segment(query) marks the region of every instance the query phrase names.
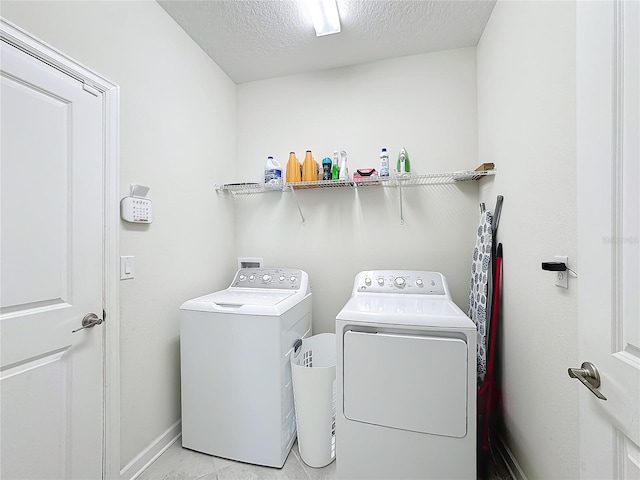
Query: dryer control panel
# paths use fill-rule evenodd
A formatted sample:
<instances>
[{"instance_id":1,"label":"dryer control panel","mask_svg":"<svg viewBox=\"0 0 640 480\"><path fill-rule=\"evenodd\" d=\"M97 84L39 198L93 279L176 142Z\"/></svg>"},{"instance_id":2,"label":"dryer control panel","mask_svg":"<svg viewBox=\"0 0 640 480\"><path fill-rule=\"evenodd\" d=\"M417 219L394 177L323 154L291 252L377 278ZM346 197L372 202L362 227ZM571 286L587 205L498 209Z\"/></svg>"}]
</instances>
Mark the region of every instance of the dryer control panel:
<instances>
[{"instance_id":1,"label":"dryer control panel","mask_svg":"<svg viewBox=\"0 0 640 480\"><path fill-rule=\"evenodd\" d=\"M306 289L305 281L306 273L298 269L282 268L242 268L237 272L233 281L230 287L261 288L276 289L297 290L304 288Z\"/></svg>"},{"instance_id":2,"label":"dryer control panel","mask_svg":"<svg viewBox=\"0 0 640 480\"><path fill-rule=\"evenodd\" d=\"M397 294L448 295L448 289L446 285L446 281L441 273L436 272L409 270L378 270L374 271L365 271L361 272L356 276L353 293L359 292Z\"/></svg>"}]
</instances>

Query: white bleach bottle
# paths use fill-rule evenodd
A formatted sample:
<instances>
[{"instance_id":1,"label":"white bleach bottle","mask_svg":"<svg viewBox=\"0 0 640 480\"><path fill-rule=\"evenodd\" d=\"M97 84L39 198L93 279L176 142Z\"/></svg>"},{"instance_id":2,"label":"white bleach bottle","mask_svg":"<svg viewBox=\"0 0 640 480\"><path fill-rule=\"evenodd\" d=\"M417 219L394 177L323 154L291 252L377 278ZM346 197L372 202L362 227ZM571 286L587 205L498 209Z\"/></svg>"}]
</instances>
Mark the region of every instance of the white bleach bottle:
<instances>
[{"instance_id":1,"label":"white bleach bottle","mask_svg":"<svg viewBox=\"0 0 640 480\"><path fill-rule=\"evenodd\" d=\"M282 168L280 164L269 155L265 167L265 185L272 186L282 186Z\"/></svg>"},{"instance_id":2,"label":"white bleach bottle","mask_svg":"<svg viewBox=\"0 0 640 480\"><path fill-rule=\"evenodd\" d=\"M389 177L389 156L386 148L382 148L382 150L380 156L380 178L384 178L388 179Z\"/></svg>"}]
</instances>

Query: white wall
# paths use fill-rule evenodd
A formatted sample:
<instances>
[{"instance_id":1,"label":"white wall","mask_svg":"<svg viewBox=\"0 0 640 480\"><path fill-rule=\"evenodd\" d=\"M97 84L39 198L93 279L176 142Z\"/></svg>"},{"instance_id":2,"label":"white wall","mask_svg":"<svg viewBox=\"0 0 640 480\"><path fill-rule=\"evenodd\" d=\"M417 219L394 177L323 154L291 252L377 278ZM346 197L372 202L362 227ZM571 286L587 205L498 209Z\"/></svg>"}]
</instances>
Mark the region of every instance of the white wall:
<instances>
[{"instance_id":1,"label":"white wall","mask_svg":"<svg viewBox=\"0 0 640 480\"><path fill-rule=\"evenodd\" d=\"M291 193L274 193L230 199L215 194L211 184L235 181L260 181L267 154L284 163L290 150L312 150L318 160L335 149L348 150L351 169L378 165L379 148L386 146L394 158L401 146L408 148L416 173L471 169L484 160L496 162L499 172L494 181L483 180L480 197L492 206L498 193L506 197L498 238L505 244L503 322L505 428L509 441L529 478L577 478L577 389L566 377L566 367L577 365L576 279L566 292L553 287L550 273L540 271L540 262L560 253L575 259L575 14L572 2L499 2L477 50L472 48L401 58L376 63L240 85L236 87L155 2L2 2L0 14L115 82L121 86L121 189L124 196L131 181L151 185L155 220L149 227L121 225L121 254L136 256L136 279L121 283L122 377L122 462L123 466L180 417L177 308L184 299L225 287L234 270L235 244L239 255L263 256L267 264L300 267L309 271L314 287L315 331L333 331L334 317L347 298L356 272L372 268L411 268L439 270L447 275L456 301L466 309L470 257L478 215L478 184L469 184L405 189L405 225L399 225L397 189L300 191L296 193L308 221L302 225Z\"/></svg>"},{"instance_id":2,"label":"white wall","mask_svg":"<svg viewBox=\"0 0 640 480\"><path fill-rule=\"evenodd\" d=\"M418 173L443 172L475 168L477 164L477 116L475 47L400 58L356 66L238 85L238 181L263 181L264 165L269 154L285 165L291 149L302 159L309 148L319 162L335 150L346 150L349 155L349 168L379 167L380 148L387 147L394 165L399 149L404 145L410 154L413 170ZM456 185L411 187L404 190L405 225L400 225L398 192L395 188L306 190L295 192L307 221L302 225L292 193L273 193L235 199L238 255L263 256L267 265L298 267L309 272L314 292L313 311L315 333L334 331L335 316L349 297L355 274L362 270L387 268L429 269L443 272L447 276L455 299L463 309L467 309L470 260L478 218L478 183Z\"/></svg>"},{"instance_id":3,"label":"white wall","mask_svg":"<svg viewBox=\"0 0 640 480\"><path fill-rule=\"evenodd\" d=\"M125 465L180 418L179 347L178 308L184 300L225 287L234 270L233 206L214 192L213 183L228 181L233 174L235 151L235 85L193 42L156 2L2 2L1 15L121 86L121 195L128 195L129 183L142 183L151 186L150 197L154 202L154 223L148 226L121 224L120 251L122 255L135 255L136 278L121 282L121 465Z\"/></svg>"},{"instance_id":4,"label":"white wall","mask_svg":"<svg viewBox=\"0 0 640 480\"><path fill-rule=\"evenodd\" d=\"M479 160L496 162L499 174L482 189L482 197L493 206L497 193L505 197L498 236L504 247L504 283L502 311L502 343L505 431L508 441L528 478L562 479L578 478L577 387L567 376L567 368L578 364L577 279L569 279L569 291L553 286L553 273L541 271L541 261L552 261L555 254L568 255L570 264L579 272L576 258L575 35L575 4L571 2L498 2L477 49L479 141Z\"/></svg>"}]
</instances>

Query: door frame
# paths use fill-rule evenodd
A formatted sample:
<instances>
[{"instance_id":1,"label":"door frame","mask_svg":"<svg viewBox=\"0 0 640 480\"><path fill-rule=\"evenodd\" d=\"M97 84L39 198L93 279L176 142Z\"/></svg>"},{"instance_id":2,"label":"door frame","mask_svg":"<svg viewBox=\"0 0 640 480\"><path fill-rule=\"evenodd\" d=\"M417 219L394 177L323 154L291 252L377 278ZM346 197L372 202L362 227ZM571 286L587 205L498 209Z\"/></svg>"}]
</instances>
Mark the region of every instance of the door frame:
<instances>
[{"instance_id":1,"label":"door frame","mask_svg":"<svg viewBox=\"0 0 640 480\"><path fill-rule=\"evenodd\" d=\"M119 327L119 265L118 260L119 251L119 86L113 83L15 25L0 17L0 39L39 60L83 83L88 91L97 90L103 97L103 135L104 141L102 150L104 179L103 244L103 307L106 313L103 347L104 377L103 392L103 461L102 470L104 479L118 479L120 475L120 382Z\"/></svg>"}]
</instances>

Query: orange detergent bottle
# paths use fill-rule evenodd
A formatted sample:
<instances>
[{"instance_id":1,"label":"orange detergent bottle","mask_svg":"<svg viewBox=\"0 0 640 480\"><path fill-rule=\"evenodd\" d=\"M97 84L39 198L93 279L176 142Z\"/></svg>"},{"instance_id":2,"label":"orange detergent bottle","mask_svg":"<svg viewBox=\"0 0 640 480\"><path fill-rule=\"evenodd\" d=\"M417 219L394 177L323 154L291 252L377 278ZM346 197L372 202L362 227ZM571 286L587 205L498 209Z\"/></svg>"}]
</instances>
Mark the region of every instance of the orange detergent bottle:
<instances>
[{"instance_id":1,"label":"orange detergent bottle","mask_svg":"<svg viewBox=\"0 0 640 480\"><path fill-rule=\"evenodd\" d=\"M302 167L302 181L317 181L318 177L318 164L313 158L311 151L307 149Z\"/></svg>"},{"instance_id":2,"label":"orange detergent bottle","mask_svg":"<svg viewBox=\"0 0 640 480\"><path fill-rule=\"evenodd\" d=\"M302 179L302 168L294 152L293 151L289 153L289 158L286 169L286 183L296 182L300 182Z\"/></svg>"}]
</instances>

